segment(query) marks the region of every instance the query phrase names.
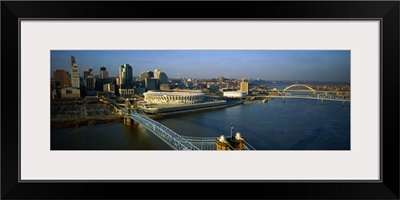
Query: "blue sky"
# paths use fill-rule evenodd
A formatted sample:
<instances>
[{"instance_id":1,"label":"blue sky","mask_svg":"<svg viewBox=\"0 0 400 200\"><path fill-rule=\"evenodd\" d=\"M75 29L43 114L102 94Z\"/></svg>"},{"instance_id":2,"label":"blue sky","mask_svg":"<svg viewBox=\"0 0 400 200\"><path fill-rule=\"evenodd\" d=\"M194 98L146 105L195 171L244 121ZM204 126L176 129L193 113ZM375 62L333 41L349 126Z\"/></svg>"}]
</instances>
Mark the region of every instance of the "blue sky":
<instances>
[{"instance_id":1,"label":"blue sky","mask_svg":"<svg viewBox=\"0 0 400 200\"><path fill-rule=\"evenodd\" d=\"M133 68L133 75L138 77L141 72L149 70L150 71L157 69L165 72L169 78L176 78L179 72L181 78L217 78L221 76L228 78L248 78L268 80L292 80L325 81L350 82L350 50L51 50L51 74L57 69L63 69L70 72L70 57L74 55L82 77L84 68L93 68L95 74L99 74L100 67L106 67L110 77L114 77L118 76L118 68L125 63L130 64Z\"/></svg>"}]
</instances>

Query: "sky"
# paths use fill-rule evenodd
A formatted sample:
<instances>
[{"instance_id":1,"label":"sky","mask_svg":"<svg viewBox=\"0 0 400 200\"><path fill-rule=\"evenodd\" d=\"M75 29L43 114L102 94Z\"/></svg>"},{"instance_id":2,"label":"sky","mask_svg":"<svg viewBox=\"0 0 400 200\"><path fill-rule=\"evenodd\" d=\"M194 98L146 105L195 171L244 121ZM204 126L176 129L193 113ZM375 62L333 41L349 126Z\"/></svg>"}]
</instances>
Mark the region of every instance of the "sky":
<instances>
[{"instance_id":1,"label":"sky","mask_svg":"<svg viewBox=\"0 0 400 200\"><path fill-rule=\"evenodd\" d=\"M220 76L227 78L247 78L267 80L288 80L317 81L350 82L350 50L51 50L51 74L58 69L62 69L70 72L70 68L71 64L70 57L74 56L82 77L84 68L93 68L94 74L100 74L100 67L106 67L110 77L118 77L118 68L125 63L131 65L133 69L133 76L137 76L144 71L153 71L157 69L165 72L169 78L177 78L179 73L179 78L217 78Z\"/></svg>"}]
</instances>

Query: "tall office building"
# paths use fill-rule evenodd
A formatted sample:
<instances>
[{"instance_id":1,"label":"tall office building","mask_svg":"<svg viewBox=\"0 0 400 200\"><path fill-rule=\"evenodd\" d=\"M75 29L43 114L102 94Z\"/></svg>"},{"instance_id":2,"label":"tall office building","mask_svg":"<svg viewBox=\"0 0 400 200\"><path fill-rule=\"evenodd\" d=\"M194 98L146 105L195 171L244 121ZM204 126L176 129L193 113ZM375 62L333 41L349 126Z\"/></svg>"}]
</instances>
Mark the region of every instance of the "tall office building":
<instances>
[{"instance_id":1,"label":"tall office building","mask_svg":"<svg viewBox=\"0 0 400 200\"><path fill-rule=\"evenodd\" d=\"M120 67L119 71L120 83L123 86L130 86L133 80L133 72L132 67L128 64L124 64Z\"/></svg>"},{"instance_id":2,"label":"tall office building","mask_svg":"<svg viewBox=\"0 0 400 200\"><path fill-rule=\"evenodd\" d=\"M159 80L154 78L146 78L145 81L145 86L146 90L158 90L159 88Z\"/></svg>"},{"instance_id":3,"label":"tall office building","mask_svg":"<svg viewBox=\"0 0 400 200\"><path fill-rule=\"evenodd\" d=\"M106 68L107 67L101 67L100 70L100 79L104 79L108 78L108 72Z\"/></svg>"},{"instance_id":4,"label":"tall office building","mask_svg":"<svg viewBox=\"0 0 400 200\"><path fill-rule=\"evenodd\" d=\"M90 75L91 76L86 77L85 81L86 89L87 90L94 90L96 85L96 81L95 77Z\"/></svg>"},{"instance_id":5,"label":"tall office building","mask_svg":"<svg viewBox=\"0 0 400 200\"><path fill-rule=\"evenodd\" d=\"M245 92L246 92L247 95L249 91L249 83L243 80L240 84L240 91Z\"/></svg>"},{"instance_id":6,"label":"tall office building","mask_svg":"<svg viewBox=\"0 0 400 200\"><path fill-rule=\"evenodd\" d=\"M119 72L120 84L119 91L120 95L124 96L128 96L134 94L134 91L132 83L133 81L133 72L132 67L128 64L124 64L119 68Z\"/></svg>"},{"instance_id":7,"label":"tall office building","mask_svg":"<svg viewBox=\"0 0 400 200\"><path fill-rule=\"evenodd\" d=\"M154 77L155 79L159 79L159 84L168 84L168 77L165 72L163 72L157 69L155 69L154 73Z\"/></svg>"},{"instance_id":8,"label":"tall office building","mask_svg":"<svg viewBox=\"0 0 400 200\"><path fill-rule=\"evenodd\" d=\"M80 76L78 67L76 63L75 58L74 56L71 56L71 86L75 89L80 89Z\"/></svg>"},{"instance_id":9,"label":"tall office building","mask_svg":"<svg viewBox=\"0 0 400 200\"><path fill-rule=\"evenodd\" d=\"M71 56L71 75L70 73L71 79L70 77L71 83L71 87L69 87L61 88L61 98L79 98L80 96L80 76L78 67L76 63L75 58L74 56Z\"/></svg>"},{"instance_id":10,"label":"tall office building","mask_svg":"<svg viewBox=\"0 0 400 200\"><path fill-rule=\"evenodd\" d=\"M93 69L94 68L84 68L83 71L83 79L85 80L87 77L92 75Z\"/></svg>"},{"instance_id":11,"label":"tall office building","mask_svg":"<svg viewBox=\"0 0 400 200\"><path fill-rule=\"evenodd\" d=\"M116 81L116 85L120 86L120 78L118 77L115 78Z\"/></svg>"},{"instance_id":12,"label":"tall office building","mask_svg":"<svg viewBox=\"0 0 400 200\"><path fill-rule=\"evenodd\" d=\"M55 70L53 74L53 79L54 81L59 83L61 87L67 87L71 86L70 79L68 72L64 70Z\"/></svg>"},{"instance_id":13,"label":"tall office building","mask_svg":"<svg viewBox=\"0 0 400 200\"><path fill-rule=\"evenodd\" d=\"M148 79L150 79L154 77L154 73L151 71L145 71L143 72L139 75L140 79L140 81L145 81L146 77Z\"/></svg>"}]
</instances>

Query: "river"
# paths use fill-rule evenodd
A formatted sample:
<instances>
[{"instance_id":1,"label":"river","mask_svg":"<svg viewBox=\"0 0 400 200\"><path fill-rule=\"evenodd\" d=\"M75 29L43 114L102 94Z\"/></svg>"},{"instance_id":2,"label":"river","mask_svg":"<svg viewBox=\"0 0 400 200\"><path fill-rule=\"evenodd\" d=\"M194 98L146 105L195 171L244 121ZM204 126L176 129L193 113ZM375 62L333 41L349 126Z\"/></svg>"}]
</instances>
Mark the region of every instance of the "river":
<instances>
[{"instance_id":1,"label":"river","mask_svg":"<svg viewBox=\"0 0 400 200\"><path fill-rule=\"evenodd\" d=\"M188 136L207 137L231 136L230 128L232 123L234 128L233 134L239 132L256 150L350 150L350 103L346 102L342 107L342 102L330 101L324 101L322 106L318 100L304 99L286 99L284 104L281 99L274 99L262 104L257 103L240 105L221 109L161 118L156 120L181 135ZM141 125L126 126L122 123L92 125L75 128L57 129L51 130L51 150L173 150Z\"/></svg>"}]
</instances>

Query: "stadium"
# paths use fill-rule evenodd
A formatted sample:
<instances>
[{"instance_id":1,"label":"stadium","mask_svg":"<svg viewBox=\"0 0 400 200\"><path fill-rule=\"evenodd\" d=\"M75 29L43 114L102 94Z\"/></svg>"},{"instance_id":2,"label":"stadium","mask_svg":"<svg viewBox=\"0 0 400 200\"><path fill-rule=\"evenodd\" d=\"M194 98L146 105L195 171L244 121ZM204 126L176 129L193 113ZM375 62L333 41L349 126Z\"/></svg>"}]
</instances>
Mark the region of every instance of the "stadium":
<instances>
[{"instance_id":1,"label":"stadium","mask_svg":"<svg viewBox=\"0 0 400 200\"><path fill-rule=\"evenodd\" d=\"M193 104L197 103L204 102L205 94L201 92L191 92L187 91L179 92L158 92L150 91L143 94L144 96L144 101L150 104Z\"/></svg>"},{"instance_id":2,"label":"stadium","mask_svg":"<svg viewBox=\"0 0 400 200\"><path fill-rule=\"evenodd\" d=\"M206 99L204 93L196 91L190 91L168 92L160 92L150 91L143 94L145 100L138 102L138 107L146 113L148 114L163 115L180 113L219 108L227 107L227 102L224 100L216 100Z\"/></svg>"}]
</instances>

